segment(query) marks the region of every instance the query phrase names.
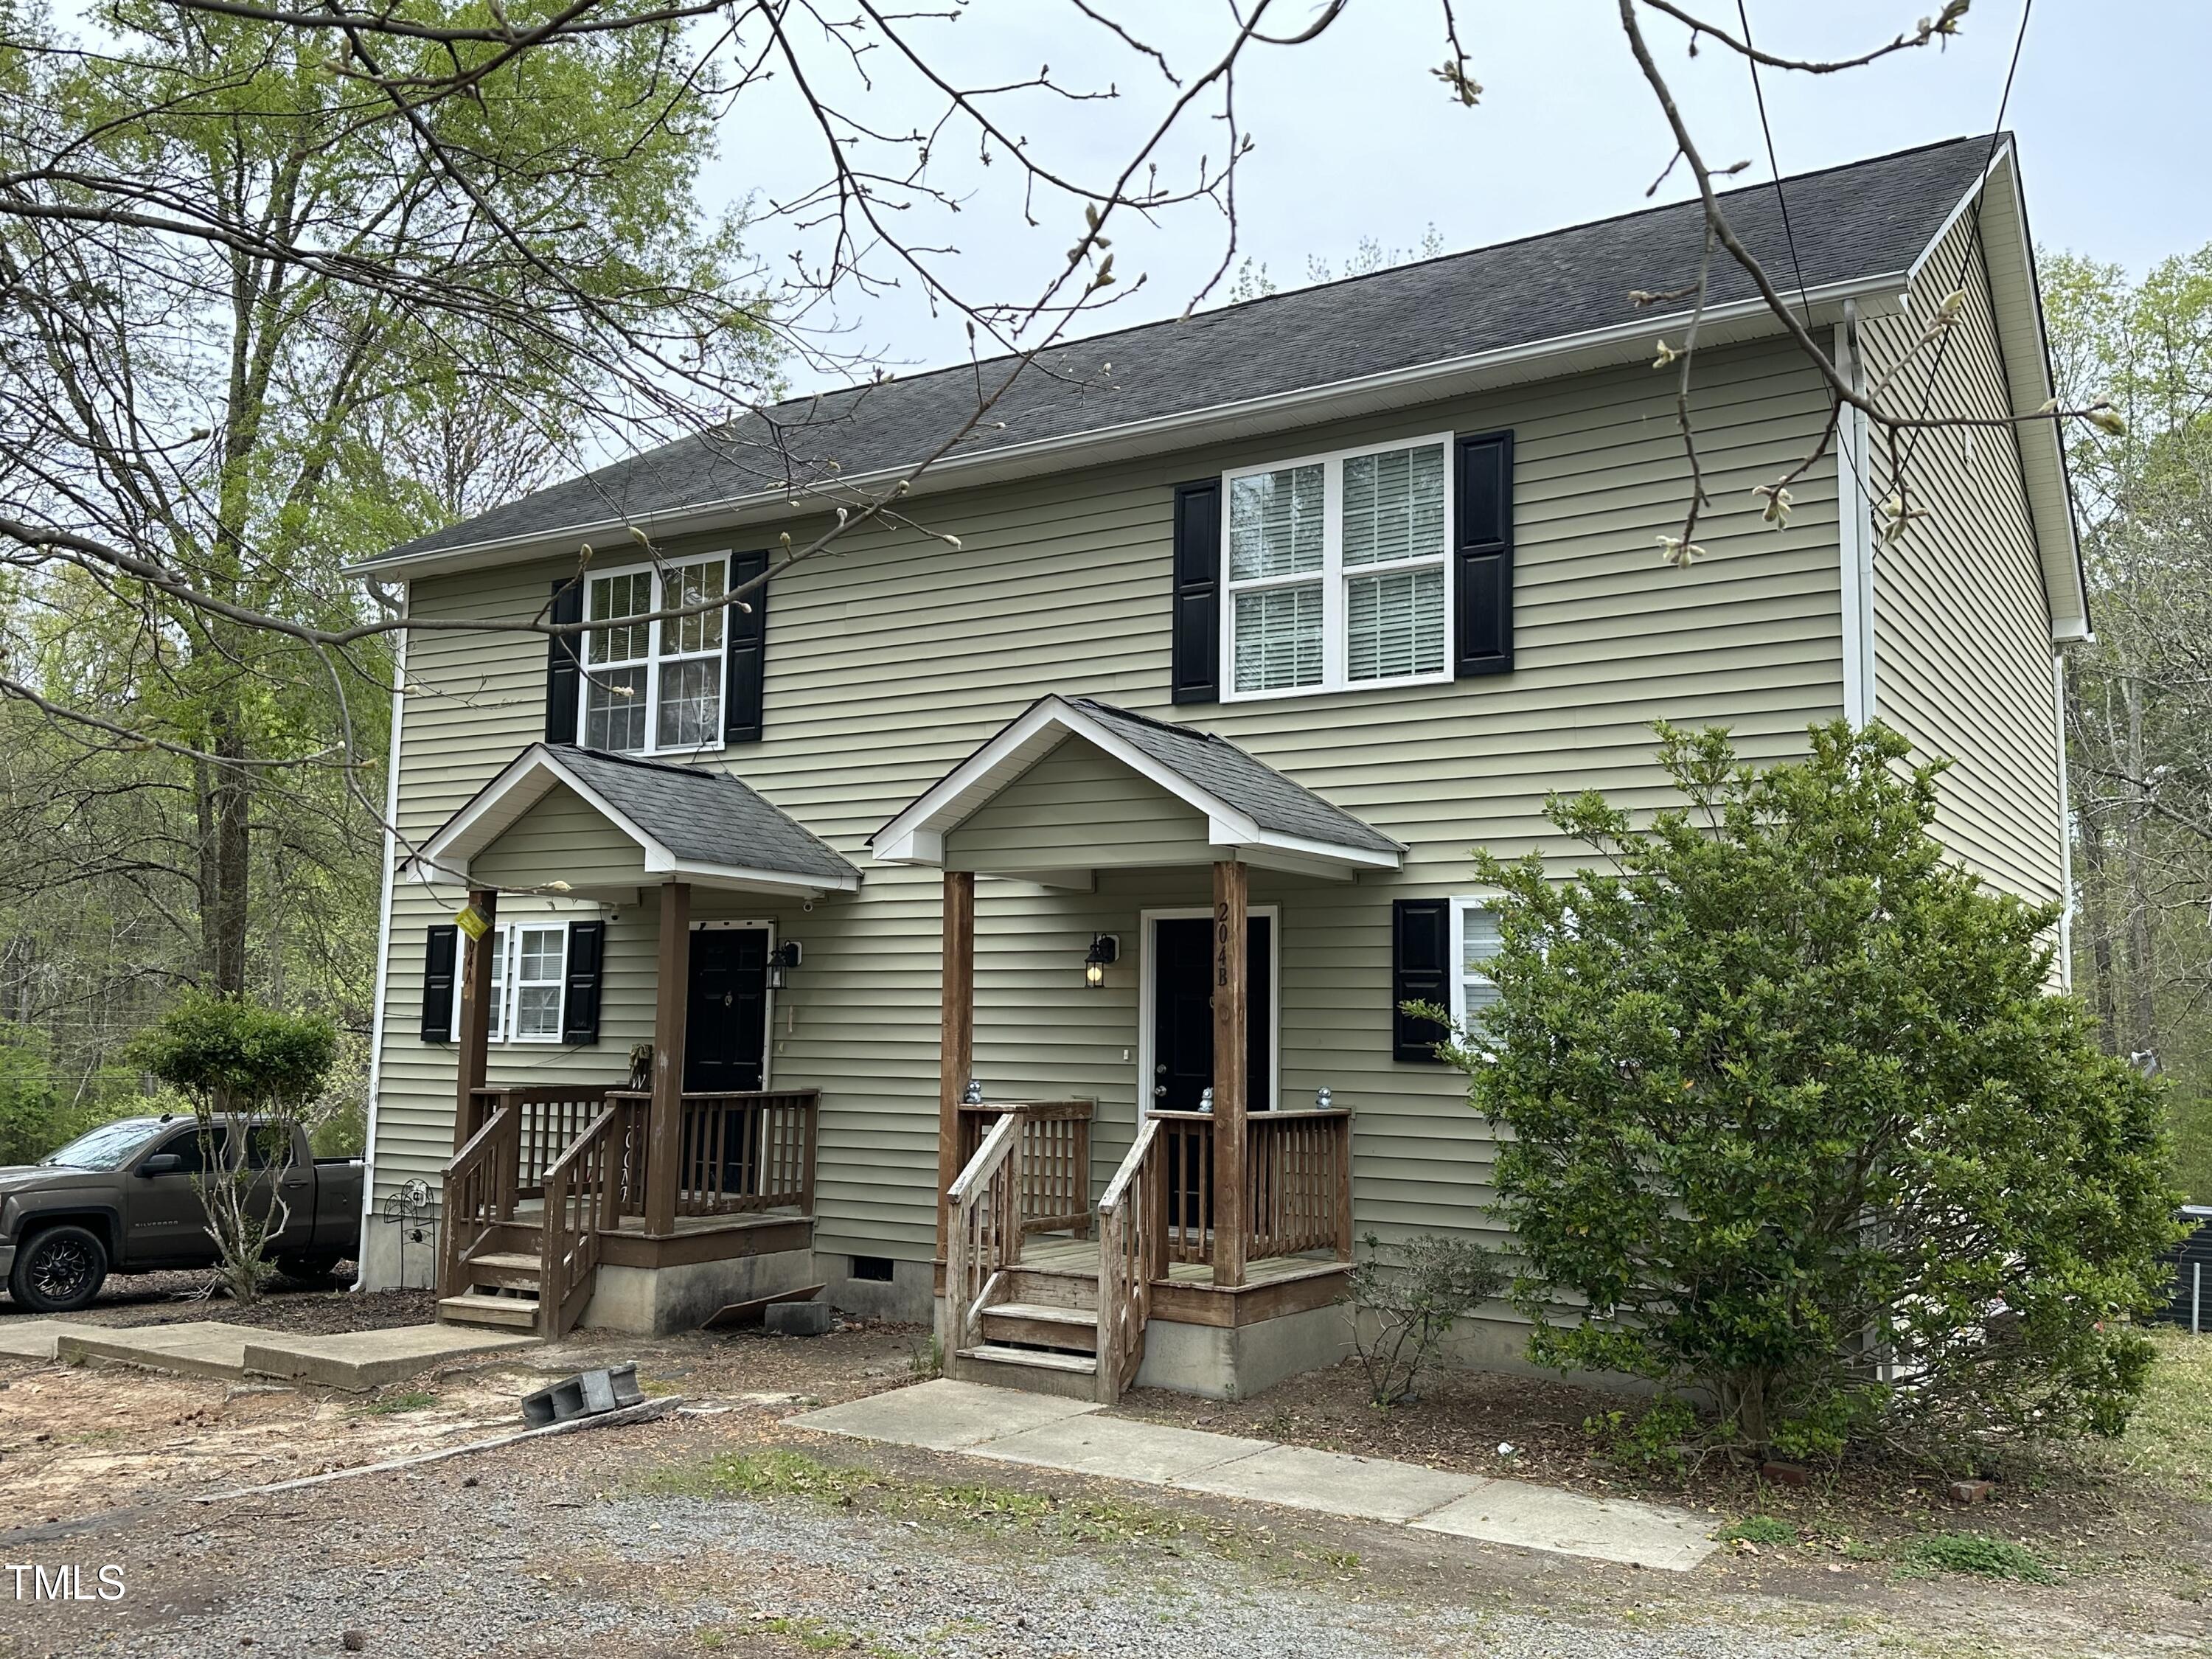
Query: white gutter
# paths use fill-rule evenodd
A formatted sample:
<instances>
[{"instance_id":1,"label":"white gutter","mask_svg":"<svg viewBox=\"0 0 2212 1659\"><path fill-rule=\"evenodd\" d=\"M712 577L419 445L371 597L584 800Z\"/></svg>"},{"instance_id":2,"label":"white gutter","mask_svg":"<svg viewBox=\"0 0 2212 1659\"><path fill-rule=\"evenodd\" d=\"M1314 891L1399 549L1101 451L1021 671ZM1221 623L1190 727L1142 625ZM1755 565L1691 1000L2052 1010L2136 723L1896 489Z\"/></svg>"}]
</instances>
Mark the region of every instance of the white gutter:
<instances>
[{"instance_id":1,"label":"white gutter","mask_svg":"<svg viewBox=\"0 0 2212 1659\"><path fill-rule=\"evenodd\" d=\"M390 974L390 943L396 872L396 830L406 669L407 632L403 626L397 634L382 854L384 864L378 929L377 968L364 1139L363 1198L355 1281L349 1288L356 1292L365 1288L368 1230L374 1213L374 1179L379 1101ZM401 611L404 622L411 594L403 592Z\"/></svg>"},{"instance_id":2,"label":"white gutter","mask_svg":"<svg viewBox=\"0 0 2212 1659\"><path fill-rule=\"evenodd\" d=\"M963 487L1075 464L1067 458L1097 450L1097 459L1188 445L1209 428L1249 428L1294 424L1329 405L1370 398L1380 407L1451 396L1460 382L1487 376L1510 380L1510 370L1580 354L1619 353L1624 359L1643 355L1652 339L1687 316L1675 313L1314 386L1017 444L939 461L915 484L916 493ZM764 490L668 512L612 518L357 563L344 568L352 576L434 571L574 550L578 541L640 528L669 535L723 527L739 519L769 519L830 508L839 502L811 485L799 491ZM1783 331L1761 298L1756 296L1708 308L1699 330L1711 344ZM1828 306L1899 291L1905 274L1894 272L1813 288L1804 297L1808 306ZM840 495L896 483L912 469L908 463L836 477L834 487Z\"/></svg>"}]
</instances>

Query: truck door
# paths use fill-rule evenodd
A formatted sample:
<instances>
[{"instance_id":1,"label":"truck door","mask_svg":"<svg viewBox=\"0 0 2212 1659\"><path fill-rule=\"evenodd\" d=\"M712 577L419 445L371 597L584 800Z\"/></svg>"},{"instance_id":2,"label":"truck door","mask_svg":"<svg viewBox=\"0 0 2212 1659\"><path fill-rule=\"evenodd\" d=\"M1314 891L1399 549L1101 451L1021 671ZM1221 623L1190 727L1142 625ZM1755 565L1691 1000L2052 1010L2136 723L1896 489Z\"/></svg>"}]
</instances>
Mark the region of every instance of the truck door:
<instances>
[{"instance_id":1,"label":"truck door","mask_svg":"<svg viewBox=\"0 0 2212 1659\"><path fill-rule=\"evenodd\" d=\"M202 1168L203 1150L196 1127L187 1124L149 1147L134 1167L134 1181L124 1197L126 1219L125 1265L136 1271L166 1265L192 1266L215 1260L215 1244L205 1231L205 1212L194 1182ZM152 1159L167 1155L180 1160L175 1169L145 1174ZM223 1131L216 1129L218 1146Z\"/></svg>"}]
</instances>

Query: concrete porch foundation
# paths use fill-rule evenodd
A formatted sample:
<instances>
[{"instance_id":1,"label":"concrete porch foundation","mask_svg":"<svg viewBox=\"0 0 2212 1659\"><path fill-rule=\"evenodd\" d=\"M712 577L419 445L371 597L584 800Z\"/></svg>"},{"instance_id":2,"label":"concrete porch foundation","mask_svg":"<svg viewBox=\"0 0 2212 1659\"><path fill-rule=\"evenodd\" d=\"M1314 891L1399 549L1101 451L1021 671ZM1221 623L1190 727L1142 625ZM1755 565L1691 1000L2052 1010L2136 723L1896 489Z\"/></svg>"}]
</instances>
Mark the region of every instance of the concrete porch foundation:
<instances>
[{"instance_id":1,"label":"concrete porch foundation","mask_svg":"<svg viewBox=\"0 0 2212 1659\"><path fill-rule=\"evenodd\" d=\"M1188 1323L1155 1316L1146 1327L1144 1358L1135 1384L1224 1400L1248 1398L1293 1376L1334 1364L1351 1352L1351 1328L1346 1309L1331 1304L1237 1326Z\"/></svg>"},{"instance_id":2,"label":"concrete porch foundation","mask_svg":"<svg viewBox=\"0 0 2212 1659\"><path fill-rule=\"evenodd\" d=\"M781 1293L817 1283L814 1253L810 1248L771 1252L724 1260L648 1267L601 1261L592 1295L579 1322L585 1328L655 1336L695 1330L725 1305Z\"/></svg>"}]
</instances>

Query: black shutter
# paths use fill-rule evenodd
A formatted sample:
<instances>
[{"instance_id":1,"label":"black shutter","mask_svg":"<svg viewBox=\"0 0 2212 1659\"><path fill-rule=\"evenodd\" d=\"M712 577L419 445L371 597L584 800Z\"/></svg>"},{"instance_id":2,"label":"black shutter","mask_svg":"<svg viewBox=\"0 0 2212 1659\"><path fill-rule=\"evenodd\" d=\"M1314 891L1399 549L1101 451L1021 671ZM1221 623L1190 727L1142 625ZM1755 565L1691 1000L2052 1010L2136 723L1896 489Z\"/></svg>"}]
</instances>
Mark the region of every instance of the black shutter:
<instances>
[{"instance_id":1,"label":"black shutter","mask_svg":"<svg viewBox=\"0 0 2212 1659\"><path fill-rule=\"evenodd\" d=\"M1176 486L1174 515L1174 580L1171 665L1171 702L1176 705L1219 702L1220 571L1221 483L1218 477Z\"/></svg>"},{"instance_id":2,"label":"black shutter","mask_svg":"<svg viewBox=\"0 0 2212 1659\"><path fill-rule=\"evenodd\" d=\"M544 736L547 742L574 744L576 741L581 672L576 648L579 635L549 635ZM583 619L584 580L580 575L556 581L548 619L556 623L574 623Z\"/></svg>"},{"instance_id":3,"label":"black shutter","mask_svg":"<svg viewBox=\"0 0 2212 1659\"><path fill-rule=\"evenodd\" d=\"M1436 1060L1436 1047L1450 1035L1442 1024L1407 1014L1403 1005L1414 1001L1449 1007L1450 1000L1448 979L1449 945L1449 901L1444 899L1401 899L1393 904L1393 1059L1403 1061Z\"/></svg>"},{"instance_id":4,"label":"black shutter","mask_svg":"<svg viewBox=\"0 0 2212 1659\"><path fill-rule=\"evenodd\" d=\"M1456 463L1455 678L1510 672L1513 665L1513 437L1510 431L1462 436L1458 441Z\"/></svg>"},{"instance_id":5,"label":"black shutter","mask_svg":"<svg viewBox=\"0 0 2212 1659\"><path fill-rule=\"evenodd\" d=\"M764 731L764 653L769 584L763 583L743 598L748 611L732 603L726 614L726 666L724 712L724 738L729 744L761 741ZM769 553L737 554L732 557L729 582L732 592L763 574L769 567Z\"/></svg>"},{"instance_id":6,"label":"black shutter","mask_svg":"<svg viewBox=\"0 0 2212 1659\"><path fill-rule=\"evenodd\" d=\"M459 927L452 924L430 925L427 931L420 1027L421 1040L430 1043L452 1042L452 1026L458 953Z\"/></svg>"},{"instance_id":7,"label":"black shutter","mask_svg":"<svg viewBox=\"0 0 2212 1659\"><path fill-rule=\"evenodd\" d=\"M569 1044L594 1044L598 1042L605 922L595 921L571 922L568 926L562 1040Z\"/></svg>"}]
</instances>

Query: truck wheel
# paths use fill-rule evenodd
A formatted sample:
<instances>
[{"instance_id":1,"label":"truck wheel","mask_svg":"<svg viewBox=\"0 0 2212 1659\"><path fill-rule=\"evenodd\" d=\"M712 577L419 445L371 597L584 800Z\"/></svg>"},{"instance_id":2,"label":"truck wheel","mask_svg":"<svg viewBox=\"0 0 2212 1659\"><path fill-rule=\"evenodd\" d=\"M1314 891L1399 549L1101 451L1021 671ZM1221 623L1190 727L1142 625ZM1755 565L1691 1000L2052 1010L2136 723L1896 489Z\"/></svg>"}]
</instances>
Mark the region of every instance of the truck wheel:
<instances>
[{"instance_id":1,"label":"truck wheel","mask_svg":"<svg viewBox=\"0 0 2212 1659\"><path fill-rule=\"evenodd\" d=\"M279 1273L288 1283L297 1286L312 1287L328 1285L336 1270L339 1258L326 1255L316 1256L289 1255L277 1258L275 1264Z\"/></svg>"},{"instance_id":2,"label":"truck wheel","mask_svg":"<svg viewBox=\"0 0 2212 1659\"><path fill-rule=\"evenodd\" d=\"M94 1232L79 1225L60 1224L43 1231L18 1249L9 1280L9 1289L17 1304L42 1314L66 1313L83 1308L94 1301L107 1274L109 1264L106 1244Z\"/></svg>"}]
</instances>

